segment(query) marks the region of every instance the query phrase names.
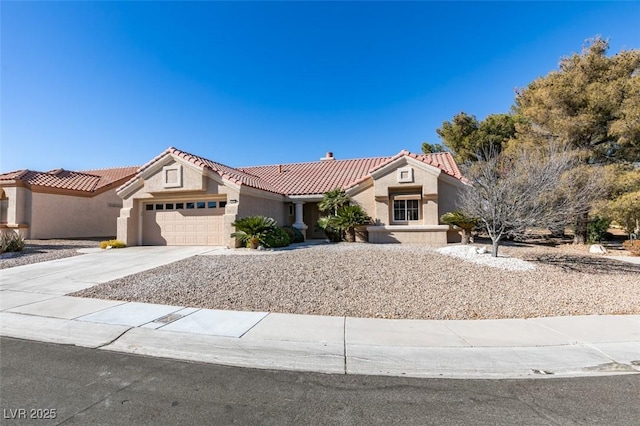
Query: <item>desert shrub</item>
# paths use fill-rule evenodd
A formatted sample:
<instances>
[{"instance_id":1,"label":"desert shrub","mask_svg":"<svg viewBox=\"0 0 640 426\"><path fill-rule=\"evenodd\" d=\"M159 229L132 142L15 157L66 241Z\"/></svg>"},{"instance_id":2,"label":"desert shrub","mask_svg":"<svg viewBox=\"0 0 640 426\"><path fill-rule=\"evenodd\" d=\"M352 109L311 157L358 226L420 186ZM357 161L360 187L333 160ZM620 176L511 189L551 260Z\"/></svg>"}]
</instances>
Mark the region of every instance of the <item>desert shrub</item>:
<instances>
[{"instance_id":1,"label":"desert shrub","mask_svg":"<svg viewBox=\"0 0 640 426\"><path fill-rule=\"evenodd\" d=\"M611 223L610 219L602 217L596 217L589 221L587 231L587 241L590 243L599 243L603 241L607 238L607 231Z\"/></svg>"},{"instance_id":2,"label":"desert shrub","mask_svg":"<svg viewBox=\"0 0 640 426\"><path fill-rule=\"evenodd\" d=\"M640 256L640 240L628 240L623 243L623 247L630 252L632 256Z\"/></svg>"},{"instance_id":3,"label":"desert shrub","mask_svg":"<svg viewBox=\"0 0 640 426\"><path fill-rule=\"evenodd\" d=\"M114 248L125 248L126 244L119 240L105 240L107 241L103 241L99 244L101 249L105 249L109 247Z\"/></svg>"},{"instance_id":4,"label":"desert shrub","mask_svg":"<svg viewBox=\"0 0 640 426\"><path fill-rule=\"evenodd\" d=\"M25 245L24 237L22 234L13 232L4 232L0 234L0 253L9 252L20 252L24 249Z\"/></svg>"},{"instance_id":5,"label":"desert shrub","mask_svg":"<svg viewBox=\"0 0 640 426\"><path fill-rule=\"evenodd\" d=\"M456 210L452 212L448 212L444 214L440 217L440 221L445 224L455 226L460 229L461 240L462 244L469 244L472 230L477 226L479 221L477 218L473 218L468 216L461 212Z\"/></svg>"},{"instance_id":6,"label":"desert shrub","mask_svg":"<svg viewBox=\"0 0 640 426\"><path fill-rule=\"evenodd\" d=\"M268 233L264 239L264 245L269 248L285 247L289 245L291 241L289 234L286 230L281 227L276 227L269 233Z\"/></svg>"},{"instance_id":7,"label":"desert shrub","mask_svg":"<svg viewBox=\"0 0 640 426\"><path fill-rule=\"evenodd\" d=\"M283 228L289 235L290 239L290 243L299 243L304 242L304 237L301 231L298 229L292 226L284 226Z\"/></svg>"}]
</instances>

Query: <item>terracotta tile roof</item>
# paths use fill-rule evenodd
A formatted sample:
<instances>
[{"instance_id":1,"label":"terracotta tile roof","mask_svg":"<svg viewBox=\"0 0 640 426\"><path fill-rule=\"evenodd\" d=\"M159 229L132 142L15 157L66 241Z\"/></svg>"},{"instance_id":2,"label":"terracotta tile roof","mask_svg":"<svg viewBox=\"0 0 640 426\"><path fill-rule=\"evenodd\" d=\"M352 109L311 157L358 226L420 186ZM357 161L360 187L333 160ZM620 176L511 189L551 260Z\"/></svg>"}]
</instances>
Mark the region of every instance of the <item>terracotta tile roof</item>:
<instances>
[{"instance_id":1,"label":"terracotta tile roof","mask_svg":"<svg viewBox=\"0 0 640 426\"><path fill-rule=\"evenodd\" d=\"M315 162L249 167L240 168L245 172L259 177L270 182L277 188L277 192L289 195L302 195L321 194L339 187L345 189L351 187L362 178L368 176L371 171L386 163L390 157L378 157L373 158L342 160L328 160Z\"/></svg>"},{"instance_id":2,"label":"terracotta tile roof","mask_svg":"<svg viewBox=\"0 0 640 426\"><path fill-rule=\"evenodd\" d=\"M259 177L270 182L277 188L278 192L289 195L301 195L322 194L338 187L347 189L365 181L373 172L402 157L407 156L419 161L439 168L445 173L458 179L463 178L451 154L447 153L423 154L414 154L407 151L402 151L393 157L382 157L341 160L328 160L315 162L249 167L239 168L245 172Z\"/></svg>"},{"instance_id":3,"label":"terracotta tile roof","mask_svg":"<svg viewBox=\"0 0 640 426\"><path fill-rule=\"evenodd\" d=\"M12 181L19 181L29 186L36 186L88 193L98 191L107 186L128 178L135 174L138 167L126 167L80 171L70 171L62 169L55 169L47 172L43 172L30 170L22 170L0 174L0 184Z\"/></svg>"},{"instance_id":4,"label":"terracotta tile roof","mask_svg":"<svg viewBox=\"0 0 640 426\"><path fill-rule=\"evenodd\" d=\"M421 154L414 154L407 151L402 151L396 156L341 160L326 160L322 161L233 168L178 149L174 147L170 147L138 169L138 175L169 154L177 156L199 167L209 170L234 183L284 195L309 195L322 194L338 187L348 189L366 180L372 172L404 156L410 157L416 160L439 168L445 173L457 179L462 179L460 172L450 153ZM122 190L136 180L136 175L118 189Z\"/></svg>"},{"instance_id":5,"label":"terracotta tile roof","mask_svg":"<svg viewBox=\"0 0 640 426\"><path fill-rule=\"evenodd\" d=\"M272 192L280 193L271 182L264 180L259 177L245 172L239 169L234 168L179 150L171 146L167 151L201 167L206 168L218 174L223 178L240 185L244 184L251 187Z\"/></svg>"}]
</instances>

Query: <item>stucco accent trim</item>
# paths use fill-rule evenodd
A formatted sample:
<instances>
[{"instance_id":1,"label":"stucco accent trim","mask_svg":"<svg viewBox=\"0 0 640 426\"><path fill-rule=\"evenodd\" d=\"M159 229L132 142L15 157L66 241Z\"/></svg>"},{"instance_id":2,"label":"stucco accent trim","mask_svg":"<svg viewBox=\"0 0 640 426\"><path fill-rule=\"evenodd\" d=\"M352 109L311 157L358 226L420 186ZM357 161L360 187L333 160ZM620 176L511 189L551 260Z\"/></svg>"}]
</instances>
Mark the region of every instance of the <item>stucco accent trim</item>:
<instances>
[{"instance_id":1,"label":"stucco accent trim","mask_svg":"<svg viewBox=\"0 0 640 426\"><path fill-rule=\"evenodd\" d=\"M269 199L281 202L285 202L285 196L280 194L273 193L268 191L265 191L244 185L239 186L239 193L242 197L242 195L246 195Z\"/></svg>"},{"instance_id":2,"label":"stucco accent trim","mask_svg":"<svg viewBox=\"0 0 640 426\"><path fill-rule=\"evenodd\" d=\"M367 179L349 188L345 191L348 195L353 196L368 189L374 185L374 181L371 177L367 177Z\"/></svg>"},{"instance_id":3,"label":"stucco accent trim","mask_svg":"<svg viewBox=\"0 0 640 426\"><path fill-rule=\"evenodd\" d=\"M31 225L23 223L17 224L11 224L3 223L1 224L0 225L0 229L28 229L30 226Z\"/></svg>"},{"instance_id":4,"label":"stucco accent trim","mask_svg":"<svg viewBox=\"0 0 640 426\"><path fill-rule=\"evenodd\" d=\"M439 176L439 178L443 180L442 181L446 183L451 184L460 188L466 188L470 186L470 184L466 182L451 176L444 173Z\"/></svg>"},{"instance_id":5,"label":"stucco accent trim","mask_svg":"<svg viewBox=\"0 0 640 426\"><path fill-rule=\"evenodd\" d=\"M183 184L183 180L182 165L180 164L175 164L171 165L163 166L162 170L163 186L165 188L181 188ZM169 176L170 172L175 172L175 182L169 182Z\"/></svg>"},{"instance_id":6,"label":"stucco accent trim","mask_svg":"<svg viewBox=\"0 0 640 426\"><path fill-rule=\"evenodd\" d=\"M128 198L133 193L139 189L144 185L144 180L161 171L165 166L169 166L172 161L173 161L179 165L188 167L196 171L200 171L204 176L204 168L195 165L174 154L167 152L147 168L138 173L135 177L127 182L116 191L117 195L124 199Z\"/></svg>"},{"instance_id":7,"label":"stucco accent trim","mask_svg":"<svg viewBox=\"0 0 640 426\"><path fill-rule=\"evenodd\" d=\"M418 168L427 172L435 176L441 176L442 170L437 167L429 165L417 160L407 156L403 156L383 166L379 169L371 173L371 177L375 180L379 178L387 175L397 169L403 166L412 166Z\"/></svg>"},{"instance_id":8,"label":"stucco accent trim","mask_svg":"<svg viewBox=\"0 0 640 426\"><path fill-rule=\"evenodd\" d=\"M0 187L26 187L26 185L23 181L19 180L3 180L1 184L0 183Z\"/></svg>"},{"instance_id":9,"label":"stucco accent trim","mask_svg":"<svg viewBox=\"0 0 640 426\"><path fill-rule=\"evenodd\" d=\"M449 229L449 225L376 225L372 226L367 226L366 229L369 232L437 232L446 231Z\"/></svg>"},{"instance_id":10,"label":"stucco accent trim","mask_svg":"<svg viewBox=\"0 0 640 426\"><path fill-rule=\"evenodd\" d=\"M294 202L298 201L307 202L318 202L323 200L324 194L313 194L309 195L290 195L285 197L285 201Z\"/></svg>"}]
</instances>

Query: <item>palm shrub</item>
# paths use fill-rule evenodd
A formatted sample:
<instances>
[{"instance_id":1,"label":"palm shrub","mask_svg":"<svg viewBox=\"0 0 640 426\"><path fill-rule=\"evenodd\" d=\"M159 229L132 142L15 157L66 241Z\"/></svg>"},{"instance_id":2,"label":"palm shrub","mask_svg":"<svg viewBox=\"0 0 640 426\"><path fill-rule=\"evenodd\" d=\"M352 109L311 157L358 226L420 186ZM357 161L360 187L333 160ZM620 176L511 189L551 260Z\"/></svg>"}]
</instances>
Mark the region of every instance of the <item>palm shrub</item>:
<instances>
[{"instance_id":1,"label":"palm shrub","mask_svg":"<svg viewBox=\"0 0 640 426\"><path fill-rule=\"evenodd\" d=\"M325 193L322 200L318 205L319 210L323 212L330 212L330 215L337 216L339 208L347 204L351 201L350 197L343 189L339 188L334 189Z\"/></svg>"},{"instance_id":2,"label":"palm shrub","mask_svg":"<svg viewBox=\"0 0 640 426\"><path fill-rule=\"evenodd\" d=\"M440 221L445 224L454 226L459 228L461 237L461 244L469 244L470 240L471 233L478 223L478 219L470 217L466 215L461 212L456 210L452 212L448 212L444 214L440 217Z\"/></svg>"},{"instance_id":3,"label":"palm shrub","mask_svg":"<svg viewBox=\"0 0 640 426\"><path fill-rule=\"evenodd\" d=\"M231 237L235 238L243 244L247 244L252 249L257 249L260 244L265 244L265 239L278 227L275 219L262 216L249 216L236 220L232 225L236 228L236 232L232 233Z\"/></svg>"},{"instance_id":4,"label":"palm shrub","mask_svg":"<svg viewBox=\"0 0 640 426\"><path fill-rule=\"evenodd\" d=\"M336 216L325 216L319 218L316 227L324 232L330 242L339 242L343 240L343 234L342 230L337 227L336 222Z\"/></svg>"},{"instance_id":5,"label":"palm shrub","mask_svg":"<svg viewBox=\"0 0 640 426\"><path fill-rule=\"evenodd\" d=\"M371 217L367 215L360 205L344 205L337 210L337 214L334 220L334 226L345 233L346 241L351 242L355 242L355 228L359 226L366 225L371 223Z\"/></svg>"}]
</instances>

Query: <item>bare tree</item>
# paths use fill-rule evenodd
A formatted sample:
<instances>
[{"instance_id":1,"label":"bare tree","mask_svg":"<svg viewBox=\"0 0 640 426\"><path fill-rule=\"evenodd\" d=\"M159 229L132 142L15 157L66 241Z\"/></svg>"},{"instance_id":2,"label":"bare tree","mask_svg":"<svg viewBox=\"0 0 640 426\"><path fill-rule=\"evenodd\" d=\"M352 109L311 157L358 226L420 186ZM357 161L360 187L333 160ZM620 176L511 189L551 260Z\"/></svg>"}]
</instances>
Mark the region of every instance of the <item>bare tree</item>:
<instances>
[{"instance_id":1,"label":"bare tree","mask_svg":"<svg viewBox=\"0 0 640 426\"><path fill-rule=\"evenodd\" d=\"M575 179L574 174L578 161L574 153L550 145L545 148L520 149L510 154L486 153L483 160L470 165L467 175L470 183L461 200L461 211L468 216L479 218L479 223L487 232L492 240L493 245L492 256L498 256L499 241L507 236L522 238L530 228L556 228L569 224L579 215L587 212L591 204L586 201L596 199L602 191L598 189L596 174L580 174L581 179Z\"/></svg>"}]
</instances>

